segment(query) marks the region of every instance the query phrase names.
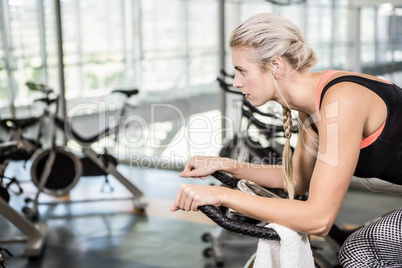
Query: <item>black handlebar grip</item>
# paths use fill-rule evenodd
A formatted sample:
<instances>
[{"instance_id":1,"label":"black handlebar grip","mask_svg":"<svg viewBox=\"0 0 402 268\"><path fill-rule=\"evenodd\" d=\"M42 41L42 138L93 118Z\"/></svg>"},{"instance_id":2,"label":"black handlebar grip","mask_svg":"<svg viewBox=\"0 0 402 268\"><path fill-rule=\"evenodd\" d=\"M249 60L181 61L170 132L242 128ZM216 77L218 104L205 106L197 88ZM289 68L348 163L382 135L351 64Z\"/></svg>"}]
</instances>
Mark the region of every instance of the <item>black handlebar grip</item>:
<instances>
[{"instance_id":1,"label":"black handlebar grip","mask_svg":"<svg viewBox=\"0 0 402 268\"><path fill-rule=\"evenodd\" d=\"M120 93L126 95L127 98L131 97L133 95L137 95L139 92L139 90L134 88L135 89L115 89L114 88L113 93Z\"/></svg>"},{"instance_id":2,"label":"black handlebar grip","mask_svg":"<svg viewBox=\"0 0 402 268\"><path fill-rule=\"evenodd\" d=\"M211 175L218 180L224 184L232 188L238 187L237 186L238 181L239 183L239 179L235 178L236 177L231 176L226 173L218 171L215 172L211 174Z\"/></svg>"},{"instance_id":3,"label":"black handlebar grip","mask_svg":"<svg viewBox=\"0 0 402 268\"><path fill-rule=\"evenodd\" d=\"M236 89L232 89L233 87L232 85L227 83L222 79L218 77L217 80L218 81L221 88L222 89L227 92L233 93L235 94L242 95L243 93L242 94L241 90Z\"/></svg>"},{"instance_id":4,"label":"black handlebar grip","mask_svg":"<svg viewBox=\"0 0 402 268\"><path fill-rule=\"evenodd\" d=\"M46 97L42 98L39 98L34 100L34 102L38 102L47 103L45 104L50 105L54 103L59 99L57 98L53 98Z\"/></svg>"},{"instance_id":5,"label":"black handlebar grip","mask_svg":"<svg viewBox=\"0 0 402 268\"><path fill-rule=\"evenodd\" d=\"M279 236L274 229L256 225L245 222L236 221L227 217L217 208L213 206L209 205L199 206L199 210L207 216L213 221L221 227L229 231L248 236L263 239L281 241Z\"/></svg>"}]
</instances>

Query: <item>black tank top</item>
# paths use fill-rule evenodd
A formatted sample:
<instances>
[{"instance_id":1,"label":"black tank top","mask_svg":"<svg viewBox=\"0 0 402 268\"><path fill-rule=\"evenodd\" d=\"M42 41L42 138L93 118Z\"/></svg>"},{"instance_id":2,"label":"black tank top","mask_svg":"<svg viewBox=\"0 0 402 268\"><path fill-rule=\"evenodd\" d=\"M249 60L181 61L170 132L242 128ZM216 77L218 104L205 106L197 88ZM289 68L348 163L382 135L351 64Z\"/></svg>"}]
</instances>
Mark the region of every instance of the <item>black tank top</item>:
<instances>
[{"instance_id":1,"label":"black tank top","mask_svg":"<svg viewBox=\"0 0 402 268\"><path fill-rule=\"evenodd\" d=\"M394 84L390 84L353 75L348 75L332 79L324 88L321 94L319 106L320 108L324 96L328 89L334 85L341 82L351 82L363 86L377 94L385 102L387 109L387 119L383 130L377 139L371 144L366 147L361 149L357 165L354 174L355 176L365 178L378 178L396 184L402 185L402 89ZM314 131L318 134L318 129L309 115L309 120Z\"/></svg>"}]
</instances>

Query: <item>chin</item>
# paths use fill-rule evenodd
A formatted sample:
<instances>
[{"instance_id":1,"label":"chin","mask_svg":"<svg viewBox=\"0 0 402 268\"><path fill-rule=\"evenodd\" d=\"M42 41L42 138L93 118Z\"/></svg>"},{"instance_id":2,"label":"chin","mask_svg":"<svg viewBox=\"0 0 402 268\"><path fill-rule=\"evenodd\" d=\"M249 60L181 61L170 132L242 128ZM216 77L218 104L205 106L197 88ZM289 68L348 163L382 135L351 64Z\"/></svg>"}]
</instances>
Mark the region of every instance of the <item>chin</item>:
<instances>
[{"instance_id":1,"label":"chin","mask_svg":"<svg viewBox=\"0 0 402 268\"><path fill-rule=\"evenodd\" d=\"M259 107L265 104L267 102L255 101L250 101L249 99L249 102L252 106L257 107Z\"/></svg>"}]
</instances>

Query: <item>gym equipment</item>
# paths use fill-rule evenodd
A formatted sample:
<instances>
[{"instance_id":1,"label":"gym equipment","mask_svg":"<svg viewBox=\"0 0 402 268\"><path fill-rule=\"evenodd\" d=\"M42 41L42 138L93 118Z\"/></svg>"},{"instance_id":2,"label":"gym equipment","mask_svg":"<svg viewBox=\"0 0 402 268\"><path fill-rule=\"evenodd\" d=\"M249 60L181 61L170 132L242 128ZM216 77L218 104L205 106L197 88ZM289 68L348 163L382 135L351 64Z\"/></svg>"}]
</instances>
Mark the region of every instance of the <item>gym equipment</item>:
<instances>
[{"instance_id":1,"label":"gym equipment","mask_svg":"<svg viewBox=\"0 0 402 268\"><path fill-rule=\"evenodd\" d=\"M42 224L33 224L15 210L8 204L8 200L3 199L3 194L0 198L0 214L22 232L25 236L20 237L16 237L8 239L0 239L0 244L20 242L26 242L24 250L24 255L27 257L37 257L42 253L45 242L46 233L47 227ZM0 174L3 175L6 166L13 153L18 152L18 142L8 142L0 144L0 156L1 162L0 169ZM2 255L0 259L4 259ZM3 261L0 261L1 266Z\"/></svg>"},{"instance_id":2,"label":"gym equipment","mask_svg":"<svg viewBox=\"0 0 402 268\"><path fill-rule=\"evenodd\" d=\"M235 230L230 230L226 227L220 224L211 231L203 234L201 240L211 245L203 250L203 255L208 258L214 258L215 264L219 267L224 266L224 261L223 246L236 246L238 247L255 246L257 243L256 239L248 239L248 237L257 237L254 235L248 235L241 236L237 239L226 239L227 231L231 231L233 233L240 233ZM247 181L249 189L243 185L246 180L240 180L227 173L221 172L215 172L210 175L221 182L222 186L229 187L233 189L239 189L241 186L241 190L250 194L263 196L271 198L287 198L287 193L282 189L267 189ZM219 207L220 214L229 222L235 222L240 226L254 226L256 225L260 227L265 224L257 220L249 218L234 212L226 207ZM307 196L295 195L294 198L298 200L304 200ZM257 228L257 230L265 230L263 229Z\"/></svg>"},{"instance_id":3,"label":"gym equipment","mask_svg":"<svg viewBox=\"0 0 402 268\"><path fill-rule=\"evenodd\" d=\"M267 239L268 240L280 240L280 238L275 231L271 228L264 227L267 223L252 219L240 215L236 212L230 212L231 216L225 213L220 209L213 206L202 206L198 209L214 221L220 227L228 231L250 237ZM235 185L236 183L238 189L249 194L261 196L268 198L287 198L287 194L281 189L268 189L246 180L240 180L224 172L214 172L212 175L223 183L229 185ZM315 267L320 268L333 268L327 260L320 254L319 249L312 245L312 249ZM254 253L244 267L249 268L253 268ZM216 248L216 243L211 239L213 252L219 252L220 248ZM224 264L223 259L216 259L216 265L222 267ZM302 200L306 198L305 196L295 196L295 199ZM338 233L335 237L339 238Z\"/></svg>"},{"instance_id":4,"label":"gym equipment","mask_svg":"<svg viewBox=\"0 0 402 268\"><path fill-rule=\"evenodd\" d=\"M253 106L243 95L239 122L236 131L233 136L225 143L220 152L219 156L231 158L240 161L273 165L281 163L282 159L284 132L282 121L282 116L271 108L267 108L267 112ZM220 78L217 78L221 89L228 93L233 94L242 95L242 92L233 88L231 84ZM221 72L224 77L232 79L234 77L226 73L222 70ZM297 121L292 128L293 133L298 133Z\"/></svg>"},{"instance_id":5,"label":"gym equipment","mask_svg":"<svg viewBox=\"0 0 402 268\"><path fill-rule=\"evenodd\" d=\"M105 151L100 154L94 151L91 147L92 144L107 136L113 134L117 134L121 126L118 121L113 127L108 127L93 137L85 138L79 135L72 127L70 120L66 120L62 119L57 116L58 108L58 96L51 98L49 93L54 93L52 89L44 85L39 85L32 83L27 83L28 87L33 90L39 90L47 95L41 101L47 104L47 108L44 110L49 110L49 105L56 102L56 108L53 114L46 113L45 115L51 118L53 125L50 148L37 150L31 157L31 179L38 189L37 193L33 199L27 198L23 212L32 219L38 219L38 200L41 193L44 192L50 195L59 196L66 194L73 188L82 176L95 176L104 175L107 183L107 176L112 175L124 186L132 193L134 206L137 210L144 211L147 204L143 192L120 173L117 169L117 160ZM56 145L57 130L60 130L67 139L72 140L82 147L83 158L72 153L65 147ZM118 90L113 91L125 95L126 99L125 104L120 114L119 118L123 118L126 108L130 106L127 100L130 96L138 94L138 89L128 90ZM77 201L74 202L88 202L88 200ZM96 199L90 201L99 201L103 200ZM32 202L31 208L27 205Z\"/></svg>"},{"instance_id":6,"label":"gym equipment","mask_svg":"<svg viewBox=\"0 0 402 268\"><path fill-rule=\"evenodd\" d=\"M260 164L276 165L282 163L282 156L284 133L281 116L273 111L265 112L252 106L247 99L243 97L240 118L238 128L232 137L223 146L219 154L220 157L226 157L242 161ZM243 247L251 245L256 245L256 239L247 239L247 236L242 236L237 239L228 239L226 236L226 229L218 225L213 231L202 234L202 241L210 243L211 247L204 248L203 255L206 257L213 257L218 266L224 264L223 246L239 246ZM227 174L214 173L213 175L226 187L237 188L237 181L229 180ZM251 219L246 219L240 215L233 214L227 208L221 208L221 210L227 218L235 220L256 223ZM231 85L222 79L217 79L223 91L233 94L242 94L239 90L235 90ZM224 77L232 79L234 77L222 71L221 72ZM292 130L293 134L299 131L296 123ZM285 195L284 190L276 189L279 195Z\"/></svg>"},{"instance_id":7,"label":"gym equipment","mask_svg":"<svg viewBox=\"0 0 402 268\"><path fill-rule=\"evenodd\" d=\"M232 211L229 216L222 212L222 208L217 208L213 207L208 209L208 211L213 210L213 212L206 213L206 215L216 222L220 228L247 236L260 238L271 237L269 236L275 237L272 231L268 228L260 229L261 225L265 226L267 224L256 220L245 220L246 217L240 215ZM227 173L221 172L216 172L211 175L223 183L230 186L237 185L237 189L250 194L271 198L287 198L287 194L281 189L267 189L255 183L245 180L240 180ZM353 228L345 228L340 222L335 221L328 234L324 239L325 243L338 255L339 252L343 244L350 235L361 228L383 217L392 212L392 210L379 218L374 219ZM322 253L322 246L310 240L315 266L319 268L342 268L338 265L332 266ZM252 262L256 255L253 255L249 260L247 265L244 267L252 267ZM212 240L210 240L212 247L212 254L216 249L216 243ZM295 199L302 200L306 200L307 196L295 196ZM223 266L224 262L220 259L217 259L217 265ZM205 213L203 208L199 209ZM219 219L218 223L215 219ZM217 248L218 252L221 248Z\"/></svg>"}]
</instances>

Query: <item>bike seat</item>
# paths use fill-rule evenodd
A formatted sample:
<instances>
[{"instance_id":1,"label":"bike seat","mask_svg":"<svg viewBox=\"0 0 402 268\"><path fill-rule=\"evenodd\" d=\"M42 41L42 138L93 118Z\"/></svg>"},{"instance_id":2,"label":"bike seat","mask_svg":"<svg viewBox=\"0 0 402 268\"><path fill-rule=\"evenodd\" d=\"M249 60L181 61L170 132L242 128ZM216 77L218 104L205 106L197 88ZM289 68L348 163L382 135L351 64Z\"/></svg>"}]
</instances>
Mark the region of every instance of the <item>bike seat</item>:
<instances>
[{"instance_id":1,"label":"bike seat","mask_svg":"<svg viewBox=\"0 0 402 268\"><path fill-rule=\"evenodd\" d=\"M0 155L4 154L3 153L11 148L16 148L18 145L16 141L4 141L6 142L1 142L0 145Z\"/></svg>"},{"instance_id":2,"label":"bike seat","mask_svg":"<svg viewBox=\"0 0 402 268\"><path fill-rule=\"evenodd\" d=\"M57 100L57 98L51 98L46 97L42 98L36 99L33 101L38 102L42 102L47 104L48 105L49 105L56 102Z\"/></svg>"},{"instance_id":3,"label":"bike seat","mask_svg":"<svg viewBox=\"0 0 402 268\"><path fill-rule=\"evenodd\" d=\"M124 94L128 98L133 95L135 95L139 93L139 90L137 89L115 89L114 88L113 93L120 93Z\"/></svg>"},{"instance_id":4,"label":"bike seat","mask_svg":"<svg viewBox=\"0 0 402 268\"><path fill-rule=\"evenodd\" d=\"M0 163L3 163L5 160L10 159L13 154L18 150L18 146L16 141L9 141L7 142L1 142L0 145Z\"/></svg>"},{"instance_id":5,"label":"bike seat","mask_svg":"<svg viewBox=\"0 0 402 268\"><path fill-rule=\"evenodd\" d=\"M23 129L31 126L37 123L40 120L36 117L28 117L30 118L16 119L12 118L0 120L0 125L9 130L14 129Z\"/></svg>"}]
</instances>

